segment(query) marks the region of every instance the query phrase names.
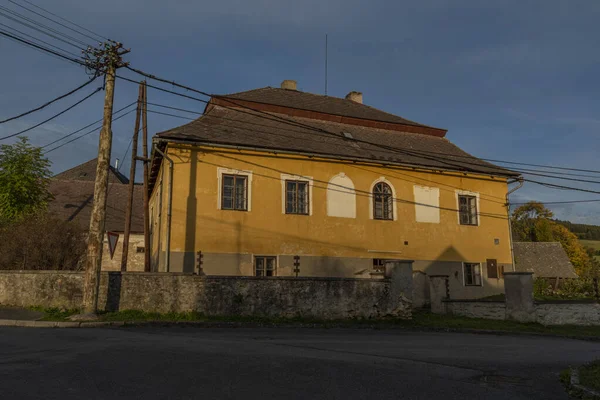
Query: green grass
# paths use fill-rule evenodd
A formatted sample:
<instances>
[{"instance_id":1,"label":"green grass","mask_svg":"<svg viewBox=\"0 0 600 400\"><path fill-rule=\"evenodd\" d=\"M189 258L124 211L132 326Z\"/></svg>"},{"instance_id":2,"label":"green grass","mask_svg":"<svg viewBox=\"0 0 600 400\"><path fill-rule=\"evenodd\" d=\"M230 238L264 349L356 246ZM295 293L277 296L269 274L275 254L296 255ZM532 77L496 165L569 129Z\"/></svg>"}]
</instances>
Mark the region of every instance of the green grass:
<instances>
[{"instance_id":1,"label":"green grass","mask_svg":"<svg viewBox=\"0 0 600 400\"><path fill-rule=\"evenodd\" d=\"M30 307L31 310L42 312L46 315L40 319L43 321L67 321L69 316L73 315L78 313L78 310L68 310L56 308L46 308L37 306L39 307Z\"/></svg>"},{"instance_id":2,"label":"green grass","mask_svg":"<svg viewBox=\"0 0 600 400\"><path fill-rule=\"evenodd\" d=\"M471 318L449 315L441 315L423 311L414 311L412 320L403 320L391 318L373 320L363 319L329 320L327 321L301 317L293 318L274 318L243 316L207 316L196 312L182 313L152 313L134 310L123 310L118 312L100 313L98 318L102 321L146 322L150 321L163 322L244 323L276 326L281 325L313 326L326 328L335 327L368 327L378 329L392 328L454 331L471 330L477 330L494 331L510 333L522 333L545 334L578 337L595 337L600 338L600 326L572 326L568 325L554 326L545 326L535 323L522 323L511 321ZM54 308L47 309L36 307L35 310L46 312L43 320L50 321L66 321L69 316L78 313L74 310L61 310Z\"/></svg>"},{"instance_id":3,"label":"green grass","mask_svg":"<svg viewBox=\"0 0 600 400\"><path fill-rule=\"evenodd\" d=\"M582 366L579 370L579 376L580 384L589 388L596 390L600 390L600 359L589 364Z\"/></svg>"},{"instance_id":4,"label":"green grass","mask_svg":"<svg viewBox=\"0 0 600 400\"><path fill-rule=\"evenodd\" d=\"M590 247L594 249L595 250L600 250L600 240L585 240L581 239L579 240L582 245L586 247ZM594 256L594 257L596 260L600 261L600 256Z\"/></svg>"}]
</instances>

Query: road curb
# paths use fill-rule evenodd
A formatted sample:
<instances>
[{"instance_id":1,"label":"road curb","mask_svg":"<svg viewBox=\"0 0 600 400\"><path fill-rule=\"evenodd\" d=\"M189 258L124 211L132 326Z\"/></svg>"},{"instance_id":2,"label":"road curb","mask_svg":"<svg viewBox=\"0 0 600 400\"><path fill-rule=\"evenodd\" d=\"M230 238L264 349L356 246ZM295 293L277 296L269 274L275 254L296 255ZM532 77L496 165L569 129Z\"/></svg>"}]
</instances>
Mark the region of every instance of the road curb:
<instances>
[{"instance_id":1,"label":"road curb","mask_svg":"<svg viewBox=\"0 0 600 400\"><path fill-rule=\"evenodd\" d=\"M359 324L355 325L339 323L281 323L226 321L162 321L158 320L150 321L101 321L85 322L63 321L36 321L0 319L0 327L61 328L90 328L113 327L139 327L143 326L176 327L219 328L269 328L292 329L358 329L415 332L460 333L511 336L549 337L600 342L600 337L594 336L580 336L533 332L520 332L495 330L460 328L424 327L410 327L391 324Z\"/></svg>"},{"instance_id":2,"label":"road curb","mask_svg":"<svg viewBox=\"0 0 600 400\"><path fill-rule=\"evenodd\" d=\"M589 396L593 399L600 399L600 393L592 389L580 384L579 377L579 372L578 368L571 368L570 371L571 371L570 384L571 386Z\"/></svg>"},{"instance_id":3,"label":"road curb","mask_svg":"<svg viewBox=\"0 0 600 400\"><path fill-rule=\"evenodd\" d=\"M123 326L124 322L103 321L91 322L54 321L45 321L37 320L33 321L29 320L14 320L0 319L0 326L9 327L17 327L40 328L91 328L111 326Z\"/></svg>"}]
</instances>

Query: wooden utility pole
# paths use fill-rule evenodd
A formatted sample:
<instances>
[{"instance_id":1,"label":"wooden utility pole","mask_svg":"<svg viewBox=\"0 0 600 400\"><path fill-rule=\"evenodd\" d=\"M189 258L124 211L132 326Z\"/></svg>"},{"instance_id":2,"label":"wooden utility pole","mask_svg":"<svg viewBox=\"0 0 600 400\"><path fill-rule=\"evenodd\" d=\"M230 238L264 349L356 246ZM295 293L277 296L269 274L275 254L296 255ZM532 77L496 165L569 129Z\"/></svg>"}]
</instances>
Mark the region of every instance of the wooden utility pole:
<instances>
[{"instance_id":1,"label":"wooden utility pole","mask_svg":"<svg viewBox=\"0 0 600 400\"><path fill-rule=\"evenodd\" d=\"M149 207L149 193L148 189L149 181L149 171L150 165L148 161L148 149L147 114L147 90L146 81L142 82L143 86L142 117L143 143L143 147L144 169L143 173L144 181L143 199L144 205L144 234L145 266L144 271L149 272L150 270L150 251L151 247L149 229L150 224Z\"/></svg>"},{"instance_id":2,"label":"wooden utility pole","mask_svg":"<svg viewBox=\"0 0 600 400\"><path fill-rule=\"evenodd\" d=\"M89 49L88 53L93 57L88 64L96 73L105 71L105 99L103 117L103 124L100 134L97 164L94 191L94 197L88 239L87 257L85 267L85 274L83 300L83 315L89 315L93 317L97 311L100 274L102 261L103 241L105 229L105 218L108 184L108 174L110 165L112 138L112 117L116 69L122 65L121 56L129 51L122 49L121 43L111 42L106 42L101 49Z\"/></svg>"},{"instance_id":3,"label":"wooden utility pole","mask_svg":"<svg viewBox=\"0 0 600 400\"><path fill-rule=\"evenodd\" d=\"M125 225L124 229L123 242L121 266L121 271L127 271L128 255L132 213L134 192L137 156L138 140L140 125L140 117L143 98L143 84L140 83L139 89L135 123L132 141L132 147L130 171L128 201L125 216Z\"/></svg>"}]
</instances>

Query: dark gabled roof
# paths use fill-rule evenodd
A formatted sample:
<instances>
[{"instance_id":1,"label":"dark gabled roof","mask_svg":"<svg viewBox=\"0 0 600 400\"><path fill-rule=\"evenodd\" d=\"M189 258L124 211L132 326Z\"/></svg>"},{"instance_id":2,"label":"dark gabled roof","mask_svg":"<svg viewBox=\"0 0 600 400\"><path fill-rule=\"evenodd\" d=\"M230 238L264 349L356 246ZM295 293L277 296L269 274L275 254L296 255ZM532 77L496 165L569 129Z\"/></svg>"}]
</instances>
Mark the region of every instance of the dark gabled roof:
<instances>
[{"instance_id":1,"label":"dark gabled roof","mask_svg":"<svg viewBox=\"0 0 600 400\"><path fill-rule=\"evenodd\" d=\"M274 105L329 114L363 119L423 127L427 126L380 110L369 106L346 99L293 90L269 87L265 87L256 89L217 97L242 100Z\"/></svg>"},{"instance_id":2,"label":"dark gabled roof","mask_svg":"<svg viewBox=\"0 0 600 400\"><path fill-rule=\"evenodd\" d=\"M66 180L95 181L97 164L97 158L95 158L56 175L54 177L55 179ZM114 183L127 184L129 181L127 177L120 173L117 169L110 165L109 170L109 183Z\"/></svg>"},{"instance_id":3,"label":"dark gabled roof","mask_svg":"<svg viewBox=\"0 0 600 400\"><path fill-rule=\"evenodd\" d=\"M94 181L89 181L52 179L49 188L55 199L49 203L49 213L63 220L75 222L86 228L89 226L94 193ZM125 212L128 196L128 186L120 183L109 183L106 213L105 230L120 232L124 231ZM131 233L143 233L143 185L135 185L131 229Z\"/></svg>"},{"instance_id":4,"label":"dark gabled roof","mask_svg":"<svg viewBox=\"0 0 600 400\"><path fill-rule=\"evenodd\" d=\"M270 151L287 151L299 154L309 154L335 157L344 159L372 161L437 169L472 172L483 174L506 176L518 176L519 174L480 160L463 151L444 138L416 133L402 132L334 122L269 113L265 113L214 106L198 119L187 124L156 135L155 140L174 140L200 144L241 146ZM343 132L351 134L354 139L349 139ZM392 147L393 149L382 148L381 145Z\"/></svg>"},{"instance_id":5,"label":"dark gabled roof","mask_svg":"<svg viewBox=\"0 0 600 400\"><path fill-rule=\"evenodd\" d=\"M536 277L545 278L578 278L573 266L562 246L559 242L514 242L515 267L518 272L533 272Z\"/></svg>"}]
</instances>

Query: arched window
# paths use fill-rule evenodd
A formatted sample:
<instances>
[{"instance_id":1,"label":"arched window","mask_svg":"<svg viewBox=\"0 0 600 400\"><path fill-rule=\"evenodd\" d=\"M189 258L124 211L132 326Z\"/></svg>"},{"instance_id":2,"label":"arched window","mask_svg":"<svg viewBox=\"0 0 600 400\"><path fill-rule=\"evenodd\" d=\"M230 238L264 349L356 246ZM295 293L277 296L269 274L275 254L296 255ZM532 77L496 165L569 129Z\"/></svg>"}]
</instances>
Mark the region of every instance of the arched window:
<instances>
[{"instance_id":1,"label":"arched window","mask_svg":"<svg viewBox=\"0 0 600 400\"><path fill-rule=\"evenodd\" d=\"M351 218L356 218L356 200L355 187L352 180L342 172L332 178L329 182L327 188L327 215L332 217Z\"/></svg>"},{"instance_id":2,"label":"arched window","mask_svg":"<svg viewBox=\"0 0 600 400\"><path fill-rule=\"evenodd\" d=\"M387 184L383 182L378 182L373 188L373 218L376 219L389 220L393 220L393 195L391 187Z\"/></svg>"}]
</instances>

